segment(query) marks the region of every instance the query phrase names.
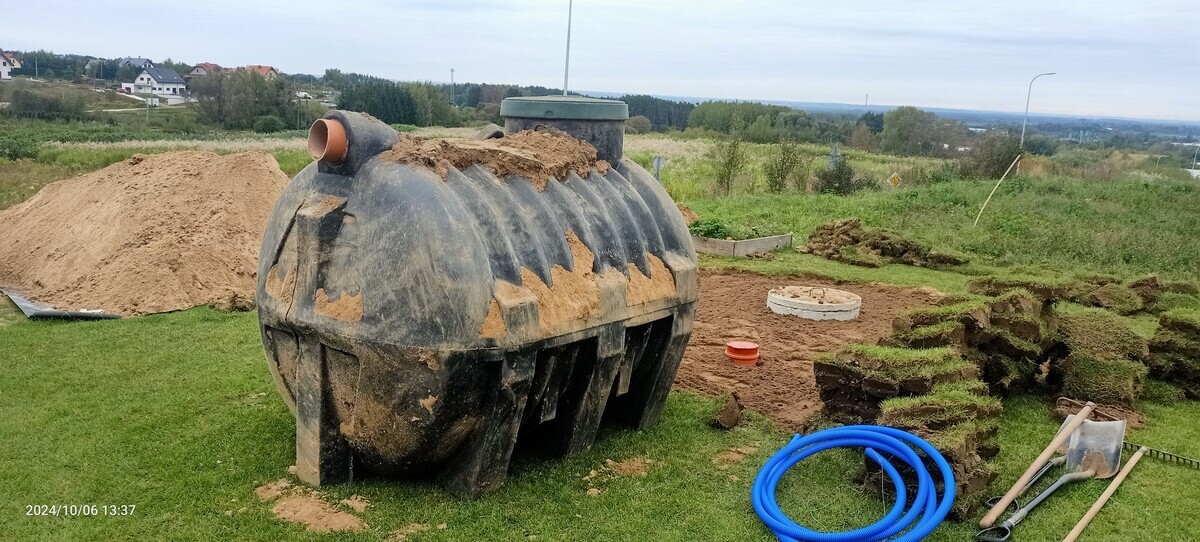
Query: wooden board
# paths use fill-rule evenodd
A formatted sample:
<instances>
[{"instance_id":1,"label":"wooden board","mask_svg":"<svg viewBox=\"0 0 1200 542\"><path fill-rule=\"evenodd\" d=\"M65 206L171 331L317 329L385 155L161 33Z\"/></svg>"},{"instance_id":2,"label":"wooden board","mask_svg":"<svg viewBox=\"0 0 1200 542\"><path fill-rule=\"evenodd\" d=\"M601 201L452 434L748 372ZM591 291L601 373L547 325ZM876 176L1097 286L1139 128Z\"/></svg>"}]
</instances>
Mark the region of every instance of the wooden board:
<instances>
[{"instance_id":1,"label":"wooden board","mask_svg":"<svg viewBox=\"0 0 1200 542\"><path fill-rule=\"evenodd\" d=\"M792 233L780 235L744 240L729 240L708 238L692 235L696 252L724 256L735 256L740 257L791 246L792 242Z\"/></svg>"}]
</instances>

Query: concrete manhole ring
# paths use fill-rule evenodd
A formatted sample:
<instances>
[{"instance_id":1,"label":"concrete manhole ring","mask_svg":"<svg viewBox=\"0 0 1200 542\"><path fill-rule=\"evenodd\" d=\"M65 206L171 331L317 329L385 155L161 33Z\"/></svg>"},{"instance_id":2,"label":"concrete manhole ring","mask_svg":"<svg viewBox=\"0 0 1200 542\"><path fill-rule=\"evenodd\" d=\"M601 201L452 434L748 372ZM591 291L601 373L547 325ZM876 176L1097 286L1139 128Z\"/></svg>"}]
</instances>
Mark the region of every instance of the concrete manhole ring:
<instances>
[{"instance_id":1,"label":"concrete manhole ring","mask_svg":"<svg viewBox=\"0 0 1200 542\"><path fill-rule=\"evenodd\" d=\"M858 317L862 301L859 295L846 291L825 287L803 286L786 286L770 290L767 297L767 306L777 314L793 315L812 320L851 320Z\"/></svg>"}]
</instances>

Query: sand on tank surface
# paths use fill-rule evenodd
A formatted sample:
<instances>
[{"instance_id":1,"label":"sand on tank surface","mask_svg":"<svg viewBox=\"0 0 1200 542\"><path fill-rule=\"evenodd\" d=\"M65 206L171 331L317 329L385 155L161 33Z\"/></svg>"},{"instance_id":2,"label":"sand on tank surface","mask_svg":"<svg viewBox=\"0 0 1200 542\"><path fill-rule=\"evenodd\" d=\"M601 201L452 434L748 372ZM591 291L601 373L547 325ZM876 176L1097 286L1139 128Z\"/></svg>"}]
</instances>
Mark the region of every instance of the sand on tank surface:
<instances>
[{"instance_id":1,"label":"sand on tank surface","mask_svg":"<svg viewBox=\"0 0 1200 542\"><path fill-rule=\"evenodd\" d=\"M458 139L434 139L403 135L392 149L383 153L384 159L428 168L444 178L448 176L450 168L461 169L477 164L487 169L501 179L513 175L528 179L540 190L544 189L546 181L551 178L562 179L571 171L585 179L593 169L604 175L611 165L597 158L597 151L590 143L575 138L561 131L551 129L543 131L526 130L499 138L480 140Z\"/></svg>"},{"instance_id":2,"label":"sand on tank surface","mask_svg":"<svg viewBox=\"0 0 1200 542\"><path fill-rule=\"evenodd\" d=\"M48 185L27 201L0 212L0 285L10 287L32 299L61 310L99 310L125 316L180 310L207 303L225 309L248 309L253 307L258 252L269 213L288 179L270 154L262 153L215 154L207 152L185 151L135 157L100 170Z\"/></svg>"}]
</instances>

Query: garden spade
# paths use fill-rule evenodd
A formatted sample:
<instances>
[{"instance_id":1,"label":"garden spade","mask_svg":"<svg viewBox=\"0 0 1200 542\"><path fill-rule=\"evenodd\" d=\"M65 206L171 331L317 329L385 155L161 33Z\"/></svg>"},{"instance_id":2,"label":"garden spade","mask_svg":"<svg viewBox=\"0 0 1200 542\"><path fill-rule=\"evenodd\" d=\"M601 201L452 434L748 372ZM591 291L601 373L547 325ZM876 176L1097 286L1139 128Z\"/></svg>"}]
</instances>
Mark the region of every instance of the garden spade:
<instances>
[{"instance_id":1,"label":"garden spade","mask_svg":"<svg viewBox=\"0 0 1200 542\"><path fill-rule=\"evenodd\" d=\"M979 542L1007 542L1011 537L1013 528L1018 524L1037 506L1062 486L1073 482L1094 478L1103 479L1113 477L1120 469L1120 459L1125 429L1125 421L1094 421L1085 419L1070 435L1066 453L1067 472L1023 507L1007 519L999 524L979 531L973 538ZM1065 422L1064 427L1072 426L1072 416Z\"/></svg>"}]
</instances>

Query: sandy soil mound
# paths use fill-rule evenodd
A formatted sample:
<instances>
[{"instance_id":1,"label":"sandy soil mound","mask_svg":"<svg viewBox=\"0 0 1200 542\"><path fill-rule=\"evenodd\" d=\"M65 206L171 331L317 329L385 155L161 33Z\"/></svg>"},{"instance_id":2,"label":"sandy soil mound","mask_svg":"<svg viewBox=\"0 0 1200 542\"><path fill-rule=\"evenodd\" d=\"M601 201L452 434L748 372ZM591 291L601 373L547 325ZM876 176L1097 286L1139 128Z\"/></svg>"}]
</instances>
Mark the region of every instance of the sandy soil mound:
<instances>
[{"instance_id":1,"label":"sandy soil mound","mask_svg":"<svg viewBox=\"0 0 1200 542\"><path fill-rule=\"evenodd\" d=\"M124 316L179 310L202 304L247 309L253 306L257 258L267 217L288 179L271 156L264 153L243 153L223 156L206 152L185 151L130 158L105 169L48 185L28 201L0 212L0 285L11 286L38 301L63 310L102 310Z\"/></svg>"},{"instance_id":2,"label":"sandy soil mound","mask_svg":"<svg viewBox=\"0 0 1200 542\"><path fill-rule=\"evenodd\" d=\"M603 175L610 167L606 161L597 161L597 150L590 144L557 130L537 131L527 130L499 138L482 140L454 139L433 139L403 135L390 151L384 153L385 159L426 167L446 178L450 167L461 169L477 163L502 179L510 174L527 178L541 191L549 178L561 179L571 171L585 178L593 168Z\"/></svg>"}]
</instances>

